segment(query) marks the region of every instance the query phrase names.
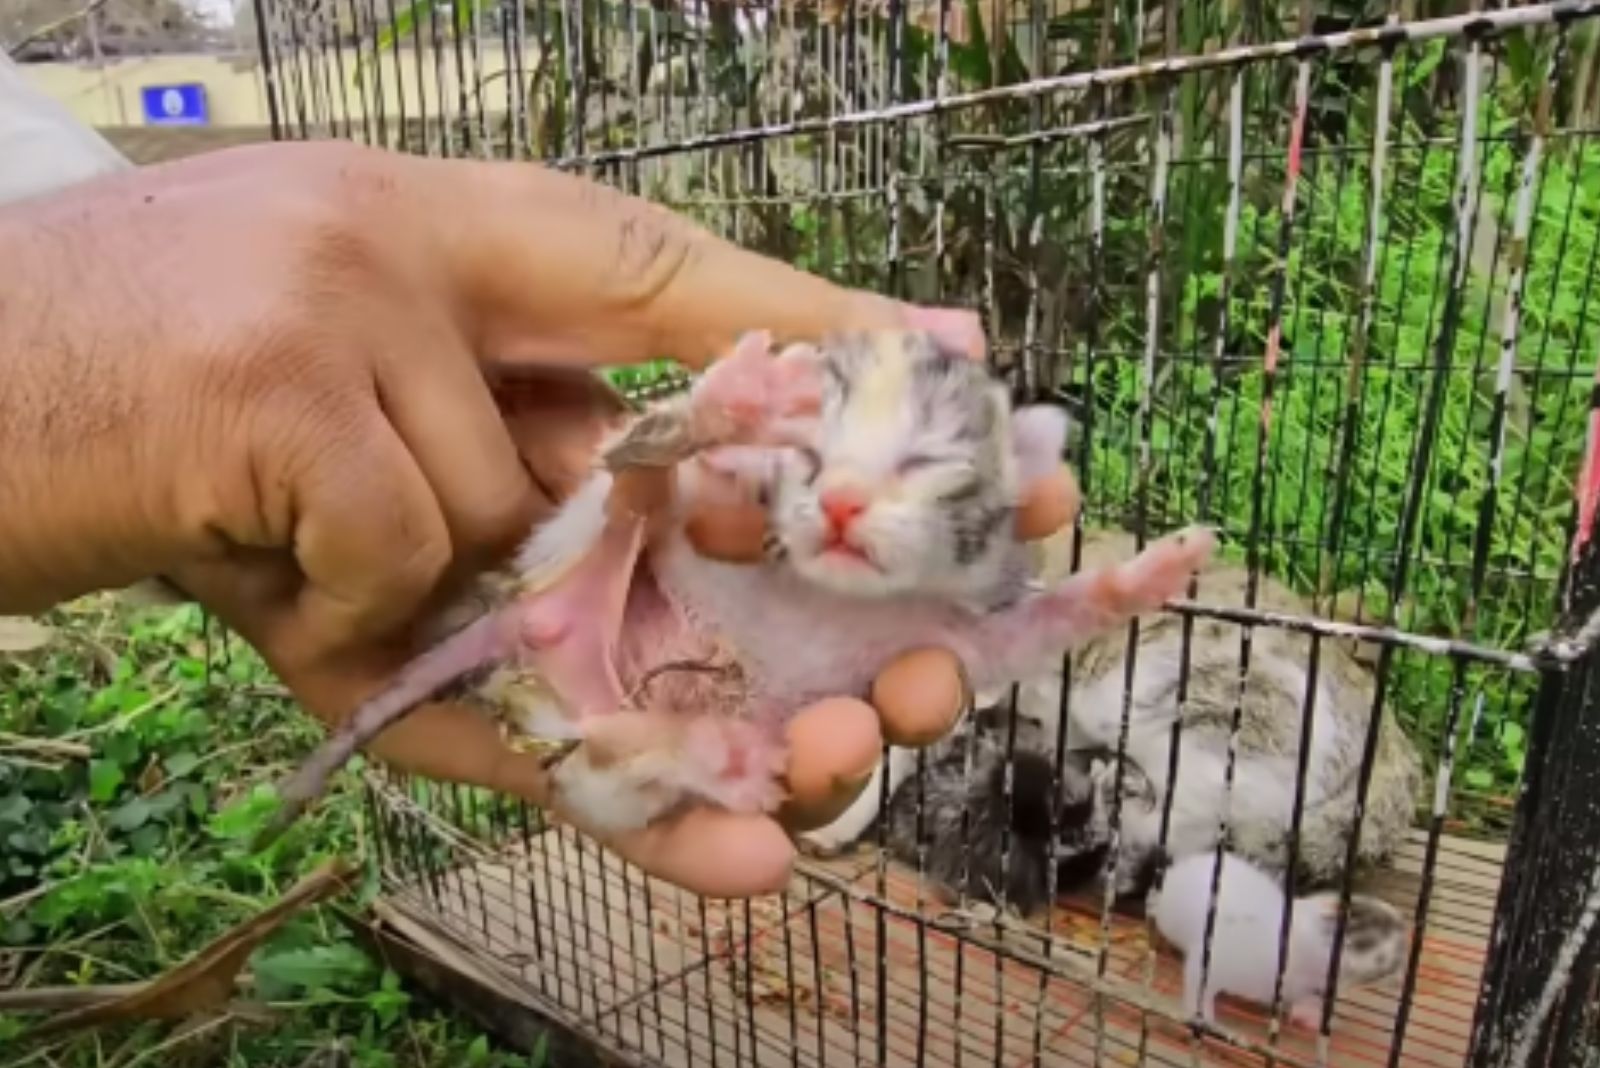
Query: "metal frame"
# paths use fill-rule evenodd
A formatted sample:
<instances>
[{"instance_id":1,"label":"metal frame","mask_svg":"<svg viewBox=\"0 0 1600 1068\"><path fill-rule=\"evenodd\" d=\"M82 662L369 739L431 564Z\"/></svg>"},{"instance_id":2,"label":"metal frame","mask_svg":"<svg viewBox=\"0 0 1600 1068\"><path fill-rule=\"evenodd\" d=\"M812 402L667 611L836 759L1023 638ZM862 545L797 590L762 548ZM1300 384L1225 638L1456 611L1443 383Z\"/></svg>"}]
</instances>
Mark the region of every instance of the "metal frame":
<instances>
[{"instance_id":1,"label":"metal frame","mask_svg":"<svg viewBox=\"0 0 1600 1068\"><path fill-rule=\"evenodd\" d=\"M776 254L800 245L807 267L914 299L966 301L986 314L998 368L1027 396L1070 405L1083 426L1073 461L1096 519L1120 521L1143 535L1190 518L1219 523L1227 540L1243 546L1251 579L1241 604L1209 598L1203 582L1171 607L1189 622L1211 619L1238 625L1241 678L1249 671L1256 628L1278 628L1312 636L1308 691L1325 642L1360 640L1376 645L1378 686L1361 778L1370 778L1381 719L1410 675L1448 670L1416 917L1426 927L1448 818L1459 746L1474 743L1484 704L1467 699L1489 674L1535 681L1534 714L1467 1061L1476 1068L1582 1064L1579 1031L1593 1031L1600 908L1599 571L1591 537L1600 481L1600 377L1590 398L1585 442L1559 575L1530 548L1528 559L1495 550L1497 524L1525 518L1572 471L1531 469L1512 437L1530 433L1526 393L1552 390L1561 429L1576 443L1582 407L1567 395L1592 375L1597 352L1587 298L1564 354L1529 286L1550 160L1586 151L1592 131L1559 124L1556 76L1527 91L1526 114L1509 115L1497 94L1508 40L1560 72L1577 29L1595 26L1600 0L1561 0L1403 21L1397 7L1348 29L1317 33L1308 2L1278 38L1252 39L1265 14L1225 3L1180 7L1017 0L991 9L1025 13L1007 24L1028 75L998 84L954 89L958 65L975 61L958 39L956 0L884 9L534 0L460 9L410 8L418 32L402 40L403 11L393 0L331 0L308 9L255 0L274 137L333 136L441 155L531 158L594 176L696 214L734 239ZM439 901L461 862L491 862L485 842L540 842L537 813L376 774L370 781L377 840L396 886L426 887ZM880 949L887 945L889 919L913 923L918 944L953 934L1035 969L1037 1005L1055 980L1151 1007L1147 991L1109 975L1109 906L1099 946L1085 957L1047 929L1030 943L997 920L952 926L892 900L886 867L870 888L809 867L781 905L786 922L827 899L868 910ZM1393 221L1418 211L1431 153L1451 152L1447 239L1435 250L1432 284L1443 289L1396 295L1385 274L1417 250L1396 244ZM1323 573L1354 566L1387 603L1375 622L1340 613L1342 591L1317 588L1315 611L1302 616L1258 607L1258 579L1286 562ZM629 1043L620 1007L604 1040L595 976L564 994L559 959L532 998L638 1064L666 1060ZM1307 297L1307 272L1318 242L1328 242L1328 200L1359 202L1358 271L1345 289ZM1203 232L1207 206L1223 217L1205 316L1186 307L1172 246ZM1375 455L1388 448L1409 458L1388 544L1351 544L1349 531L1373 518ZM928 1017L928 977L895 978L883 960L871 969L878 1063L886 1063L893 985ZM1455 629L1399 616L1396 610L1433 576L1448 574L1463 592ZM531 933L559 890L549 867L612 863L565 838L542 862L547 885L526 887ZM1483 465L1471 529L1437 535L1440 495L1459 503L1450 467ZM1400 381L1418 396L1409 444L1372 439L1369 405L1385 412ZM1291 406L1329 404L1327 435L1296 460L1279 426ZM1479 431L1449 428L1452 383L1463 376L1490 378ZM1491 608L1551 626L1539 640L1509 645L1480 630ZM751 1050L758 1041L748 943L758 925L749 905L729 908L726 936L746 938L746 999ZM1301 479L1327 476L1333 484L1320 509L1281 507L1298 461ZM1420 84L1453 101L1427 129L1404 110ZM1274 1062L1310 1063L1278 1046L1222 1031L1211 1038ZM1491 179L1499 181L1502 216L1484 261L1480 225ZM1224 29L1185 52L1180 21L1198 9ZM1396 1033L1405 1034L1419 978L1419 938L1399 998ZM653 915L650 883L623 870L629 938L635 905ZM1403 341L1400 314L1425 300L1420 344ZM1259 396L1230 398L1224 383L1259 369ZM569 949L594 936L566 895ZM1485 168L1494 145L1512 145L1513 165L1492 176ZM353 80L340 25L351 29L356 59L372 79ZM1131 412L1104 382L1136 379ZM1212 178L1217 202L1195 202L1197 174ZM1447 54L1424 73L1422 45L1444 42ZM1556 270L1563 275L1594 269L1566 260L1565 236ZM762 12L755 29L739 31L733 15ZM1360 145L1349 115L1371 108ZM1405 1038L1392 1042L1386 1061L1403 1064ZM706 1008L712 1060L717 1058L714 1010ZM1474 311L1485 276L1491 307ZM1048 1062L1036 1020L1035 1059Z\"/></svg>"}]
</instances>

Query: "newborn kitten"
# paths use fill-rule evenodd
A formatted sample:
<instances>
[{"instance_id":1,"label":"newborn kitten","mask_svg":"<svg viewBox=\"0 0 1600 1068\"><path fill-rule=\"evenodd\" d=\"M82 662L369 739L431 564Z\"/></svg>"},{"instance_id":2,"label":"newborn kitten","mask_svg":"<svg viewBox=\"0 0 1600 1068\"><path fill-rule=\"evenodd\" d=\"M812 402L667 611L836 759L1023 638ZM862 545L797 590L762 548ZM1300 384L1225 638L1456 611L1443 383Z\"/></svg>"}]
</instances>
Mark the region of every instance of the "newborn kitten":
<instances>
[{"instance_id":1,"label":"newborn kitten","mask_svg":"<svg viewBox=\"0 0 1600 1068\"><path fill-rule=\"evenodd\" d=\"M1310 636L1278 628L1255 629L1238 737L1229 818L1233 851L1277 875L1286 868L1310 656ZM1300 885L1333 884L1343 871L1352 823L1362 751L1373 704L1373 679L1346 644L1324 640L1320 650L1298 852ZM1173 724L1184 652L1183 619L1164 613L1140 622L1121 798L1121 840L1113 877L1120 895L1139 893L1158 857ZM1197 616L1191 629L1178 768L1165 852L1176 857L1213 849L1221 816L1228 736L1239 687L1239 627ZM1127 627L1115 627L1089 637L1073 652L1067 740L1070 753L1099 754L1090 773L1095 783L1088 823L1062 824L1056 860L1063 863L1080 853L1093 860L1109 841L1128 643ZM1417 752L1390 712L1383 717L1362 823L1358 863L1378 862L1393 853L1411 826L1422 778ZM1017 698L1018 715L1039 729L1019 733L1019 751L1025 738L1049 739L1043 752L1053 757L1060 707L1060 670L1055 665L1026 679ZM835 823L804 836L814 853L835 850L858 838L874 817L879 796L875 781ZM1135 551L1133 536L1117 530L1087 529L1080 566L1089 573ZM1242 604L1246 571L1220 561L1209 568L1199 590L1202 602ZM1311 607L1280 583L1262 575L1256 591L1259 608L1303 616L1313 615ZM1038 573L1046 584L1070 573L1072 531L1068 530L1044 543ZM915 766L908 754L890 753L890 789L898 791ZM1083 813L1073 800L1017 795L1020 804L1034 809L1065 804L1064 812ZM989 749L973 770L979 782L991 782L1001 757ZM938 804L964 808L972 799L951 792L934 796ZM1000 702L1007 694L998 688L979 699ZM1034 777L1028 783L1048 790L1048 779Z\"/></svg>"},{"instance_id":2,"label":"newborn kitten","mask_svg":"<svg viewBox=\"0 0 1600 1068\"><path fill-rule=\"evenodd\" d=\"M906 781L893 795L888 807L886 848L905 864L916 866L932 881L935 893L952 901L963 895L1005 905L1026 916L1050 902L1053 892L1067 892L1092 878L1104 862L1107 840L1092 840L1093 783L1089 756L1068 750L1058 777L1053 760L1056 740L1037 721L1019 718L1012 740L1004 707L975 710L966 729L954 732L923 750L923 776ZM895 749L890 756L915 771L915 751ZM871 839L878 833L876 820L865 837ZM1052 860L1051 837L1058 843Z\"/></svg>"},{"instance_id":3,"label":"newborn kitten","mask_svg":"<svg viewBox=\"0 0 1600 1068\"><path fill-rule=\"evenodd\" d=\"M684 397L638 418L606 452L607 462L527 543L507 575L491 576L475 619L414 662L393 686L371 699L283 793L291 805L305 803L352 748L419 703L444 692L465 692L526 737L568 742L553 768L555 806L594 832L613 833L639 828L692 800L740 811L772 811L783 801L784 725L796 711L826 696L866 694L875 676L895 655L932 644L953 650L975 686L992 686L1034 669L1089 635L1124 623L1177 595L1210 555L1214 539L1203 529L1175 535L1132 559L1038 590L1029 584L1029 551L1014 535L1014 517L1024 484L1057 468L1065 436L1065 417L1048 406L1012 411L1005 388L981 363L943 348L926 332L886 331L835 336L819 346L792 345L774 358L765 335L749 335ZM707 559L690 546L683 523L691 503L716 498L764 501L771 533L765 560L752 566ZM645 463L674 464L678 488L673 513L652 528L609 507L614 467Z\"/></svg>"},{"instance_id":4,"label":"newborn kitten","mask_svg":"<svg viewBox=\"0 0 1600 1068\"><path fill-rule=\"evenodd\" d=\"M1185 956L1183 1002L1186 1015L1215 1023L1215 996L1227 992L1270 1007L1277 982L1285 893L1267 873L1233 853L1223 853L1208 963L1203 954L1216 858L1212 851L1184 857L1168 869L1159 888L1150 895L1149 912L1159 933ZM1339 912L1339 895L1333 891L1297 897L1291 916L1281 994L1293 1022L1308 1028L1319 1027ZM1340 989L1377 982L1396 974L1405 962L1410 932L1400 912L1379 898L1356 894L1351 897L1338 976Z\"/></svg>"}]
</instances>

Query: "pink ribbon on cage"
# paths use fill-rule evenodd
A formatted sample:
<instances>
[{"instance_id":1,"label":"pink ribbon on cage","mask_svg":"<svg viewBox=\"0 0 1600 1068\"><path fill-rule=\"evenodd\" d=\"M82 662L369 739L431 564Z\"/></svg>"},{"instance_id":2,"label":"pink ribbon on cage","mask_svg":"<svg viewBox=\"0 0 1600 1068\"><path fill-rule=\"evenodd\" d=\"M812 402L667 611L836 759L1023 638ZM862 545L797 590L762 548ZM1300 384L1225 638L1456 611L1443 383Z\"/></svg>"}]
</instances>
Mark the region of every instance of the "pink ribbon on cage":
<instances>
[{"instance_id":1,"label":"pink ribbon on cage","mask_svg":"<svg viewBox=\"0 0 1600 1068\"><path fill-rule=\"evenodd\" d=\"M1297 105L1290 132L1284 190L1281 207L1286 220L1294 210L1301 169L1304 137L1307 121L1309 99L1303 77L1297 90ZM1281 350L1282 311L1280 306L1270 325L1264 356L1264 372L1269 378L1276 373ZM1263 398L1260 413L1260 422L1263 442L1270 431L1272 415L1272 399L1269 394ZM1286 263L1279 263L1274 268L1279 271L1287 271Z\"/></svg>"},{"instance_id":2,"label":"pink ribbon on cage","mask_svg":"<svg viewBox=\"0 0 1600 1068\"><path fill-rule=\"evenodd\" d=\"M1600 362L1597 362L1594 383L1595 393L1591 400L1588 435L1582 468L1577 487L1579 511L1577 527L1569 558L1574 564L1592 536L1597 503L1600 503L1600 402Z\"/></svg>"}]
</instances>

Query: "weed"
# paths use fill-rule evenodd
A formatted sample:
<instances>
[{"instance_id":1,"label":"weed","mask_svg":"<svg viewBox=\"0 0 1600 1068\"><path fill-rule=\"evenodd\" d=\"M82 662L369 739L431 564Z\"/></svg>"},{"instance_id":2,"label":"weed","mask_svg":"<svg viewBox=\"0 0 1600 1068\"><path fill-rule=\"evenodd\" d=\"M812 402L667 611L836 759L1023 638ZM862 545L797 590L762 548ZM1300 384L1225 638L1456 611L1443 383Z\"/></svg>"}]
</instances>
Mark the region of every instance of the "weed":
<instances>
[{"instance_id":1,"label":"weed","mask_svg":"<svg viewBox=\"0 0 1600 1068\"><path fill-rule=\"evenodd\" d=\"M359 758L321 805L261 855L245 853L245 845L272 808L267 788L314 745L320 729L289 700L248 645L204 625L197 607L131 610L104 596L62 607L48 618L56 633L50 646L0 663L0 984L12 987L130 982L151 977L267 904L326 855L360 853L364 830L358 795L349 789ZM260 1067L342 1062L366 1067L470 1064L498 1068L536 1064L537 1060L494 1049L476 1029L415 998L352 941L346 929L322 908L290 920L250 960L251 996L283 1013L269 1026L238 1019L174 1045L174 1053L204 1064ZM74 1040L50 1053L57 1065L131 1065L172 1034L166 1027L151 1025ZM25 1020L0 1015L0 1047L17 1037ZM312 1055L339 1048L344 1061Z\"/></svg>"}]
</instances>

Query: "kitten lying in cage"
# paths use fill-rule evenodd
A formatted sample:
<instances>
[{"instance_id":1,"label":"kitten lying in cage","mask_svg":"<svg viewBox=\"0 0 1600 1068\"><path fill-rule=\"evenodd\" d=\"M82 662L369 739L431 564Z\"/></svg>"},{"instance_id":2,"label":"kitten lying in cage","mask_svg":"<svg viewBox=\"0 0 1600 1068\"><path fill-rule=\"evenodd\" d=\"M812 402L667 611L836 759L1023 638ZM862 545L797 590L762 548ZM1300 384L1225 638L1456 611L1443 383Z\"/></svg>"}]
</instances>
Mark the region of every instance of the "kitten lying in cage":
<instances>
[{"instance_id":1,"label":"kitten lying in cage","mask_svg":"<svg viewBox=\"0 0 1600 1068\"><path fill-rule=\"evenodd\" d=\"M975 687L997 686L1048 664L1083 639L1156 609L1180 592L1213 551L1213 535L1197 528L1157 542L1138 555L1039 589L1031 581L1029 547L1016 539L1012 520L1022 486L1059 465L1067 426L1061 412L1042 406L1012 410L1006 390L984 366L918 332L884 331L790 346L774 357L766 334L748 335L683 397L634 419L604 451L602 467L520 551L509 573L486 577L472 621L432 645L391 687L369 699L281 790L283 805L268 837L296 816L355 748L426 699L452 694L472 700L505 723L512 739L559 746L549 761L558 807L602 834L639 828L692 800L744 811L771 811L783 801L784 722L795 711L830 694L864 694L877 672L899 653L936 644L956 652ZM647 535L644 519L610 507L614 470L634 464L675 464L680 509L701 493L743 493L767 503L772 532L766 561L752 567L713 561L692 550L678 512Z\"/></svg>"},{"instance_id":2,"label":"kitten lying in cage","mask_svg":"<svg viewBox=\"0 0 1600 1068\"><path fill-rule=\"evenodd\" d=\"M1291 915L1285 956L1282 924L1287 896L1272 876L1234 853L1223 853L1207 962L1204 951L1217 857L1209 850L1182 858L1170 866L1150 897L1149 912L1160 935L1184 956L1183 1006L1188 1016L1215 1023L1215 998L1221 993L1236 994L1265 1006L1271 1005L1283 959L1281 996L1293 1022L1312 1029L1320 1026L1331 958L1338 932L1339 893L1323 892L1296 897ZM1339 979L1341 988L1370 985L1395 975L1403 965L1411 931L1397 909L1374 896L1353 894L1342 938Z\"/></svg>"},{"instance_id":3,"label":"kitten lying in cage","mask_svg":"<svg viewBox=\"0 0 1600 1068\"><path fill-rule=\"evenodd\" d=\"M1127 627L1103 631L1082 642L1072 656L1066 764L1053 791L1052 774L1060 714L1060 667L1030 676L1020 688L1010 803L1003 793L1008 725L999 708L975 719L970 778L959 732L928 753L929 776L917 790L915 753L892 749L888 761L891 795L888 848L908 864L922 860L930 876L950 889L1010 904L1027 913L1045 903L1050 857L1050 812L1054 813L1057 889L1070 892L1098 873L1108 845L1117 791L1115 760L1126 683ZM1218 619L1195 617L1186 650L1181 617L1165 615L1142 620L1133 654L1135 671L1120 795L1120 848L1113 871L1118 895L1136 895L1147 885L1159 847L1180 681L1184 688L1182 729L1166 846L1172 856L1212 850L1223 811L1227 749L1241 666L1239 627ZM1311 682L1309 636L1280 628L1256 627L1241 711L1229 818L1234 852L1280 877L1287 866L1307 689ZM1318 656L1297 856L1297 877L1304 886L1332 884L1343 874L1374 694L1372 675L1347 642L1324 640ZM1358 864L1379 863L1393 854L1411 827L1423 774L1415 747L1391 714L1381 717L1357 856ZM874 826L881 795L877 776L853 806L830 825L803 836L810 851L824 855L850 846ZM1136 552L1134 537L1120 530L1086 528L1081 568L1091 572ZM1208 567L1199 597L1218 603L1243 604L1246 568L1219 560ZM1311 607L1281 583L1261 575L1256 604L1265 609L1309 618ZM1048 584L1070 573L1073 532L1070 528L1043 544L1040 574ZM916 812L920 800L923 829L935 828L929 848L918 850ZM979 695L984 705L1007 706L1006 689ZM958 833L965 812L968 835Z\"/></svg>"}]
</instances>

